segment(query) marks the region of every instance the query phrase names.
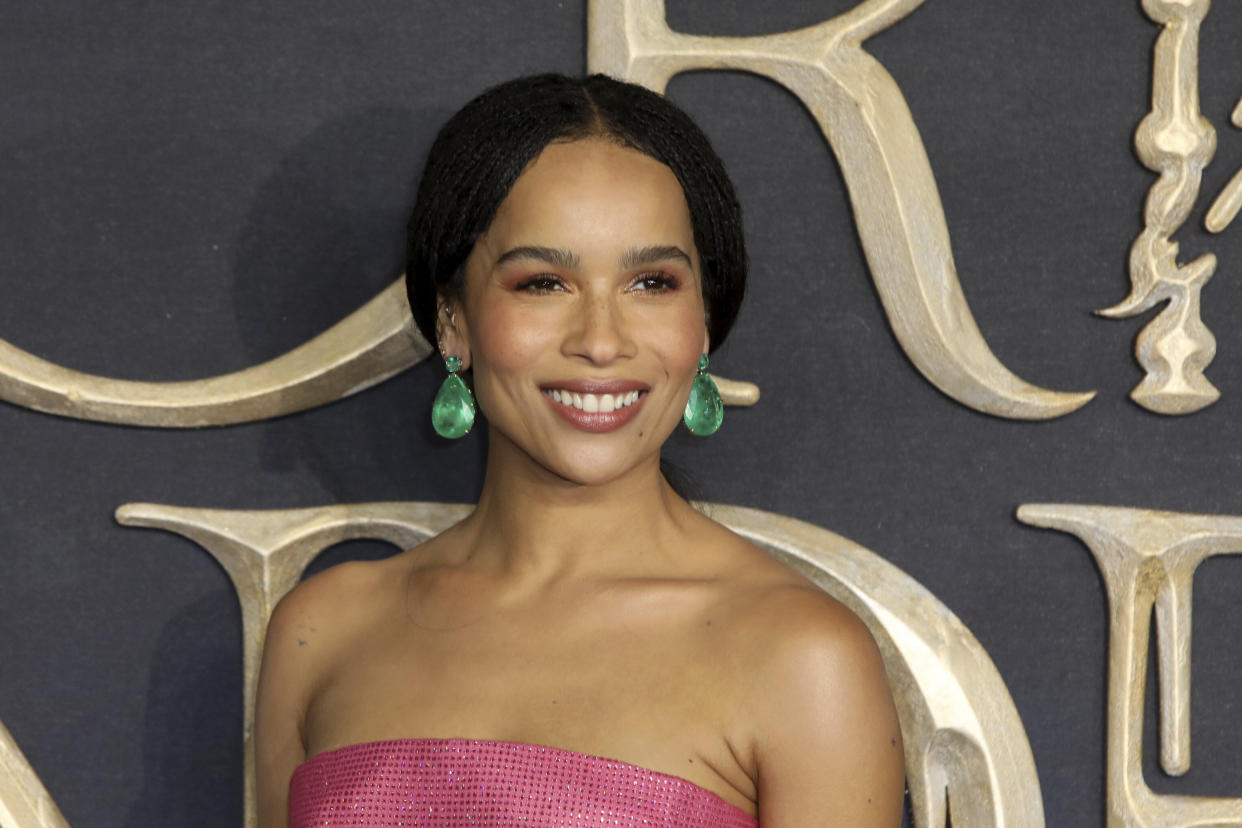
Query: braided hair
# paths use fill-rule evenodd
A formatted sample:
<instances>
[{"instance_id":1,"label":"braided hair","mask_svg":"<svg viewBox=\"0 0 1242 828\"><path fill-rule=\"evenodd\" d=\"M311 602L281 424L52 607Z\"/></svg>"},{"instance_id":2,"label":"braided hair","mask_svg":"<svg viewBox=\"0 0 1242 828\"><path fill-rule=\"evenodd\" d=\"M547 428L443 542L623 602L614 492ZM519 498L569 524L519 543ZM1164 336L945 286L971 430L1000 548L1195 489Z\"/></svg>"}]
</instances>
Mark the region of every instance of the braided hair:
<instances>
[{"instance_id":1,"label":"braided hair","mask_svg":"<svg viewBox=\"0 0 1242 828\"><path fill-rule=\"evenodd\" d=\"M518 78L489 89L470 101L442 127L428 155L407 232L407 293L416 324L429 342L437 342L436 321L439 299L459 299L464 289L464 265L478 238L488 229L499 207L523 171L551 142L603 137L640 152L668 166L679 181L687 203L702 270L702 288L711 348L722 344L736 318L745 289L746 260L740 207L723 164L706 137L690 117L661 95L640 86L599 74L581 78L547 74Z\"/></svg>"}]
</instances>

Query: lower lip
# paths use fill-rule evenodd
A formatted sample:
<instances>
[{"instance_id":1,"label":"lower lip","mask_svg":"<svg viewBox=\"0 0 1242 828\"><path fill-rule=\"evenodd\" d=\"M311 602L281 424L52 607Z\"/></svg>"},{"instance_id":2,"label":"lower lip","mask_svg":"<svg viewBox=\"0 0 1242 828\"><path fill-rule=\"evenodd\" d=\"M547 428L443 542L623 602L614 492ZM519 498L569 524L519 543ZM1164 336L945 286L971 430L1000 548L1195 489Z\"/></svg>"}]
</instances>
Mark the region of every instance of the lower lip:
<instances>
[{"instance_id":1,"label":"lower lip","mask_svg":"<svg viewBox=\"0 0 1242 828\"><path fill-rule=\"evenodd\" d=\"M634 419L647 396L644 392L634 403L611 412L588 412L574 407L560 404L544 393L546 400L562 418L579 430L595 433L605 433L620 429Z\"/></svg>"}]
</instances>

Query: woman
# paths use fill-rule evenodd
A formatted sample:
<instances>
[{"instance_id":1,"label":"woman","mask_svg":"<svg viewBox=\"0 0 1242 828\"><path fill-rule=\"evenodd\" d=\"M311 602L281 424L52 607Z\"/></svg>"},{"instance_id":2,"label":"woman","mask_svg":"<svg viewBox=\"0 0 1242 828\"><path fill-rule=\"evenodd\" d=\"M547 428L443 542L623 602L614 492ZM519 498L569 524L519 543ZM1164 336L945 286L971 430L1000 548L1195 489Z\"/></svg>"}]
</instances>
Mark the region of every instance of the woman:
<instances>
[{"instance_id":1,"label":"woman","mask_svg":"<svg viewBox=\"0 0 1242 828\"><path fill-rule=\"evenodd\" d=\"M477 508L467 519L418 547L382 561L341 565L305 581L279 604L269 627L258 701L256 742L262 825L598 824L726 825L801 826L892 826L900 823L903 778L900 734L880 657L864 625L840 604L748 542L694 510L660 474L660 446L685 416L701 432L716 424L701 367L733 323L744 285L745 261L738 207L723 167L697 126L659 94L605 77L540 76L504 83L473 100L444 126L428 158L410 225L408 276L413 316L452 372L437 402L437 429L462 433L474 410L455 377L466 370L489 427L488 468Z\"/></svg>"}]
</instances>

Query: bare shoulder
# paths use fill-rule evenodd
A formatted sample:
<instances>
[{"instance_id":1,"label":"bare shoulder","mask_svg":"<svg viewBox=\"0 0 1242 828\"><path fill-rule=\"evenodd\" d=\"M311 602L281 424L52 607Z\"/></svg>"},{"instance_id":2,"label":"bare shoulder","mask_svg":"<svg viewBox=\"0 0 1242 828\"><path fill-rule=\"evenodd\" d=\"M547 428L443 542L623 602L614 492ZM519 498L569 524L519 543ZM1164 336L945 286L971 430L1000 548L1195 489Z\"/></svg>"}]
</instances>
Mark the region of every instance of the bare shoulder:
<instances>
[{"instance_id":1,"label":"bare shoulder","mask_svg":"<svg viewBox=\"0 0 1242 828\"><path fill-rule=\"evenodd\" d=\"M722 533L716 539L718 549L727 564L721 592L713 611L729 620L726 645L750 667L740 679L760 715L767 709L777 716L801 696L814 697L818 708L842 713L862 696L892 702L881 654L867 626L846 606L799 573L780 562L749 541L721 526Z\"/></svg>"},{"instance_id":2,"label":"bare shoulder","mask_svg":"<svg viewBox=\"0 0 1242 828\"><path fill-rule=\"evenodd\" d=\"M345 563L324 571L298 584L278 602L271 615L265 638L261 691L278 698L281 707L303 712L314 683L334 654L362 620L358 615L367 602L357 600L374 580L373 563Z\"/></svg>"},{"instance_id":3,"label":"bare shoulder","mask_svg":"<svg viewBox=\"0 0 1242 828\"><path fill-rule=\"evenodd\" d=\"M873 642L865 626L850 610L807 578L779 561L752 542L715 521L711 521L712 531L706 535L712 547L712 554L721 562L726 590L723 597L734 605L734 611L744 615L747 623L741 626L754 638L753 644L765 652L774 637L788 644L802 642L807 645L822 646L839 637L865 645Z\"/></svg>"},{"instance_id":4,"label":"bare shoulder","mask_svg":"<svg viewBox=\"0 0 1242 828\"><path fill-rule=\"evenodd\" d=\"M851 610L799 574L754 548L758 558L738 554L738 578L730 591L730 645L747 669L737 678L745 720L736 734L758 786L761 824L767 827L813 825L892 826L900 825L904 776L904 758L900 730L881 654L868 628Z\"/></svg>"},{"instance_id":5,"label":"bare shoulder","mask_svg":"<svg viewBox=\"0 0 1242 828\"><path fill-rule=\"evenodd\" d=\"M796 572L756 549L761 559L750 562L744 579L739 579L732 596L735 634L733 645L749 655L752 662L765 668L751 674L765 695L793 691L807 683L821 689L828 683L832 686L856 685L864 689L887 693L887 680L878 648L868 628L848 607Z\"/></svg>"},{"instance_id":6,"label":"bare shoulder","mask_svg":"<svg viewBox=\"0 0 1242 828\"><path fill-rule=\"evenodd\" d=\"M384 569L392 568L389 560L374 562L346 562L327 569L301 582L279 601L271 616L271 629L279 633L296 638L305 646L313 640L320 640L359 620L359 616L366 612L368 601L359 600L359 595L367 595L383 582Z\"/></svg>"}]
</instances>

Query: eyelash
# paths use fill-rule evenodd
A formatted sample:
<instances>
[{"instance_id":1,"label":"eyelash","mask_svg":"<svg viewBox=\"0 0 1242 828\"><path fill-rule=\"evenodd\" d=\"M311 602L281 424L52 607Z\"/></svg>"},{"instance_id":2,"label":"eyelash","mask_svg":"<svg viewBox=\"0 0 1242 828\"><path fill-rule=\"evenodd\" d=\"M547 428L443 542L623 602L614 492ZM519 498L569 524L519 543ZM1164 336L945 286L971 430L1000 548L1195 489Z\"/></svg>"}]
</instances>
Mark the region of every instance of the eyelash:
<instances>
[{"instance_id":1,"label":"eyelash","mask_svg":"<svg viewBox=\"0 0 1242 828\"><path fill-rule=\"evenodd\" d=\"M680 287L680 280L671 274L661 271L655 271L640 275L634 282L634 287L645 284L650 286L642 288L640 292L651 292L656 293L671 292Z\"/></svg>"},{"instance_id":2,"label":"eyelash","mask_svg":"<svg viewBox=\"0 0 1242 828\"><path fill-rule=\"evenodd\" d=\"M550 293L555 292L563 288L563 284L560 279L554 276L546 274L540 274L521 281L516 286L516 290L525 292L542 293Z\"/></svg>"},{"instance_id":3,"label":"eyelash","mask_svg":"<svg viewBox=\"0 0 1242 828\"><path fill-rule=\"evenodd\" d=\"M672 292L680 287L680 280L675 276L663 271L655 271L639 275L631 285L630 289L638 292L657 293ZM564 289L564 284L558 277L547 274L540 274L521 281L515 287L518 291L542 294L556 292Z\"/></svg>"}]
</instances>

